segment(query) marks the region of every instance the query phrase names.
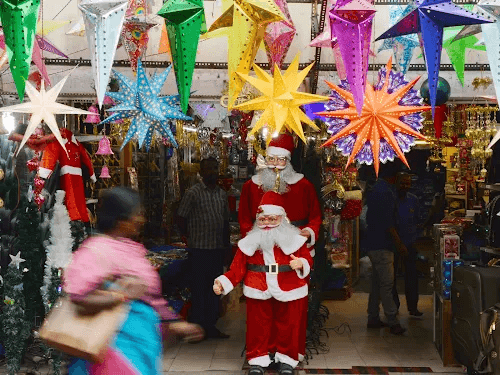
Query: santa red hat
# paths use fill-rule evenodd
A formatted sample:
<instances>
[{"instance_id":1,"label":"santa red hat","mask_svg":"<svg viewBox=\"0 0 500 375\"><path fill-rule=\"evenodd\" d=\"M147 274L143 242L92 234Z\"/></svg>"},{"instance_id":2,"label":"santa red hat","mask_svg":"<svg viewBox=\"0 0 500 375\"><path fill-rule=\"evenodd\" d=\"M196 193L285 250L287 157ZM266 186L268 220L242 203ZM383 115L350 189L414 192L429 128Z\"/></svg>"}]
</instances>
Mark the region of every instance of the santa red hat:
<instances>
[{"instance_id":1,"label":"santa red hat","mask_svg":"<svg viewBox=\"0 0 500 375\"><path fill-rule=\"evenodd\" d=\"M257 216L264 215L286 215L284 208L283 209L284 204L282 196L280 194L273 191L269 191L264 194L262 198L257 212Z\"/></svg>"},{"instance_id":2,"label":"santa red hat","mask_svg":"<svg viewBox=\"0 0 500 375\"><path fill-rule=\"evenodd\" d=\"M269 144L266 151L267 155L278 156L284 156L290 158L292 153L294 149L294 141L292 136L288 133L280 133L277 137L273 138Z\"/></svg>"}]
</instances>

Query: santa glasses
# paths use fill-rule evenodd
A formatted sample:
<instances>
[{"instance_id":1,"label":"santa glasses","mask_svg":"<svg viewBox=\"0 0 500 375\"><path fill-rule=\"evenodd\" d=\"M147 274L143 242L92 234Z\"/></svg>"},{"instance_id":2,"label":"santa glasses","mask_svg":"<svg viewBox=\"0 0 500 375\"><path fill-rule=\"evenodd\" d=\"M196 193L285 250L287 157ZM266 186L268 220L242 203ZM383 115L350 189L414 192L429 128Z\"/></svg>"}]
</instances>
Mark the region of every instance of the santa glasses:
<instances>
[{"instance_id":1,"label":"santa glasses","mask_svg":"<svg viewBox=\"0 0 500 375\"><path fill-rule=\"evenodd\" d=\"M281 220L281 216L277 215L262 215L257 218L257 225L260 227L265 226L270 227L274 227L279 225Z\"/></svg>"},{"instance_id":2,"label":"santa glasses","mask_svg":"<svg viewBox=\"0 0 500 375\"><path fill-rule=\"evenodd\" d=\"M266 162L268 163L277 164L286 164L287 158L283 156L267 156L266 158Z\"/></svg>"}]
</instances>

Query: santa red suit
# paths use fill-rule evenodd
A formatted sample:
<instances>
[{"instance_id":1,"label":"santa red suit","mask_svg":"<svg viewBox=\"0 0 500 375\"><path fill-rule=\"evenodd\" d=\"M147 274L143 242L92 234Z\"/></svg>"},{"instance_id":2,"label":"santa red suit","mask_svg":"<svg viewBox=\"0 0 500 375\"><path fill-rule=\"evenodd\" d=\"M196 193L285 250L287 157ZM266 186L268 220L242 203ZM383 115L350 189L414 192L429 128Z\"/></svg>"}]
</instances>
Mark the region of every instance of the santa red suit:
<instances>
[{"instance_id":1,"label":"santa red suit","mask_svg":"<svg viewBox=\"0 0 500 375\"><path fill-rule=\"evenodd\" d=\"M307 280L312 264L312 258L306 243L306 237L300 235L297 229L285 222L286 216L280 194L269 192L264 195L260 207L264 215L283 215L282 221L276 231L271 233L273 241L262 241L262 235L266 230L256 228L238 243L238 249L229 271L216 279L222 284L224 294L228 293L243 280L243 292L246 297L247 313L246 354L249 364L264 367L270 366L269 348L272 344L276 346L275 360L296 367L299 361L300 333L303 314L308 314L302 307L308 295L308 284ZM297 258L302 262L302 269L292 270L290 261Z\"/></svg>"},{"instance_id":2,"label":"santa red suit","mask_svg":"<svg viewBox=\"0 0 500 375\"><path fill-rule=\"evenodd\" d=\"M89 218L87 210L83 179L82 174L82 164L88 168L92 181L96 182L94 171L90 157L86 150L76 139L72 132L64 128L60 129L61 135L65 143L66 152L59 142L53 142L47 145L43 153L38 174L42 178L47 179L54 169L57 162L59 161L60 167L60 180L61 188L66 191L65 202L71 221L78 220L84 222L88 222Z\"/></svg>"}]
</instances>

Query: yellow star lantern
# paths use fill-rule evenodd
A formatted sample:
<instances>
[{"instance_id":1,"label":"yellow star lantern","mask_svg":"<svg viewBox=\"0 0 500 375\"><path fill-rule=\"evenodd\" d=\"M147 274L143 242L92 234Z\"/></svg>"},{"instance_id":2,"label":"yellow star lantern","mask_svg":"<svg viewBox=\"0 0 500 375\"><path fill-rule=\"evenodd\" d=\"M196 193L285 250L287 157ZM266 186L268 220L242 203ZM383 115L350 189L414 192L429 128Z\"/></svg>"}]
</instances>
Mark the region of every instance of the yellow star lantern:
<instances>
[{"instance_id":1,"label":"yellow star lantern","mask_svg":"<svg viewBox=\"0 0 500 375\"><path fill-rule=\"evenodd\" d=\"M360 115L358 115L352 93L327 81L325 82L333 89L332 98L328 106L330 110L316 114L327 117L328 132L334 134L322 147L335 143L342 153L349 156L346 167L355 159L362 163L373 164L377 176L379 171L380 161L394 160L394 156L398 157L409 167L403 152L408 152L415 138L426 139L418 130L422 127L423 117L419 114L432 108L422 105L422 99L418 96L418 92L413 87L420 77L408 83L402 73L392 71L392 58L379 74L379 80L375 87L367 82L363 107Z\"/></svg>"},{"instance_id":2,"label":"yellow star lantern","mask_svg":"<svg viewBox=\"0 0 500 375\"><path fill-rule=\"evenodd\" d=\"M267 24L287 19L273 0L234 0L232 5L213 23L204 38L219 36L221 33L211 33L217 30L230 27L228 35L228 63L229 85L229 94L228 109L232 108L236 100L244 85L244 80L236 73L248 74L264 37Z\"/></svg>"},{"instance_id":3,"label":"yellow star lantern","mask_svg":"<svg viewBox=\"0 0 500 375\"><path fill-rule=\"evenodd\" d=\"M305 143L306 141L301 122L305 123L312 127L314 130L319 131L319 129L314 123L300 108L301 105L317 102L328 101L328 97L309 93L299 92L297 90L307 75L314 63L299 72L299 53L294 59L283 75L276 65L274 71L274 76L272 76L254 64L253 67L257 77L253 77L246 74L238 73L242 80L247 81L264 95L236 106L233 108L245 111L258 110L264 110L260 118L250 132L249 136L255 133L267 125L268 130L267 143L269 143L273 134L282 130L283 126L292 132L296 133Z\"/></svg>"}]
</instances>

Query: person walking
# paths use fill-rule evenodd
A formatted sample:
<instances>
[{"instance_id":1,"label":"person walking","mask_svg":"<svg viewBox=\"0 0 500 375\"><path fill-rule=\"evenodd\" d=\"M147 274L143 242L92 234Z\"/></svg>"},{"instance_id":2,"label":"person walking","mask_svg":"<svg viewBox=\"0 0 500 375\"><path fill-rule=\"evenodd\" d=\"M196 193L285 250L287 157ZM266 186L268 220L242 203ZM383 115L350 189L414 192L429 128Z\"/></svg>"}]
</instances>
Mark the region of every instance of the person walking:
<instances>
[{"instance_id":1,"label":"person walking","mask_svg":"<svg viewBox=\"0 0 500 375\"><path fill-rule=\"evenodd\" d=\"M230 247L229 234L229 210L227 194L217 185L218 171L219 164L215 158L207 158L200 161L200 174L202 181L196 184L185 193L177 212L179 228L188 246L189 257L188 262L191 296L191 307L188 320L203 327L207 338L230 338L215 327L220 315L220 298L213 293L212 288L213 280L223 272L225 256Z\"/></svg>"}]
</instances>

